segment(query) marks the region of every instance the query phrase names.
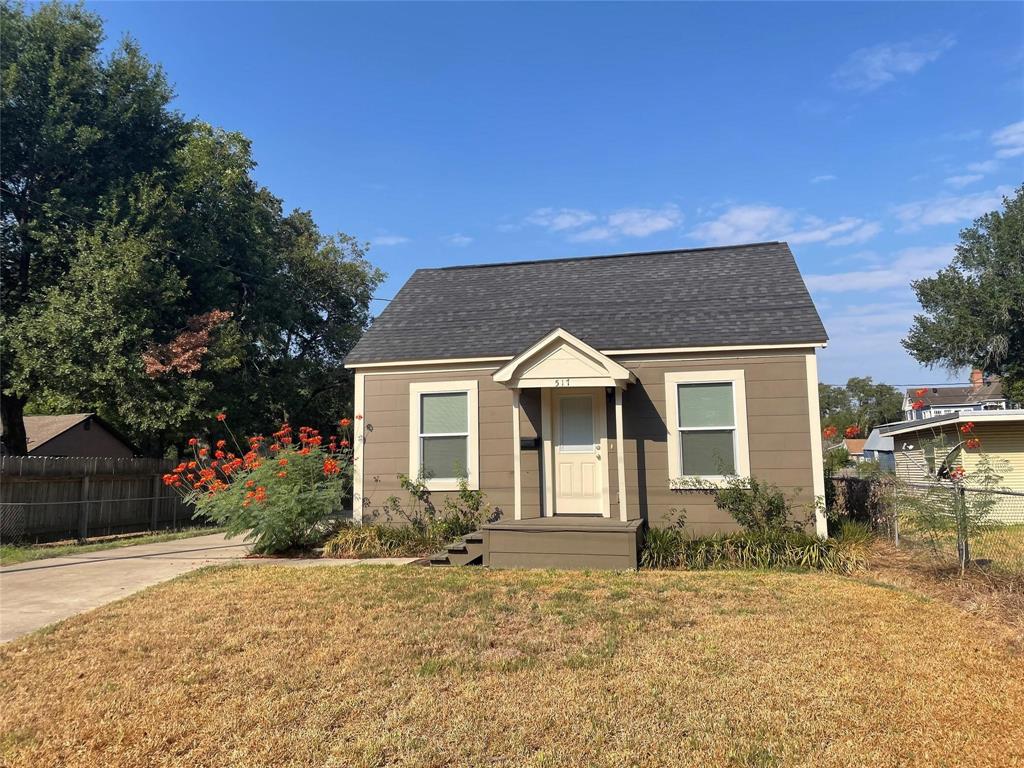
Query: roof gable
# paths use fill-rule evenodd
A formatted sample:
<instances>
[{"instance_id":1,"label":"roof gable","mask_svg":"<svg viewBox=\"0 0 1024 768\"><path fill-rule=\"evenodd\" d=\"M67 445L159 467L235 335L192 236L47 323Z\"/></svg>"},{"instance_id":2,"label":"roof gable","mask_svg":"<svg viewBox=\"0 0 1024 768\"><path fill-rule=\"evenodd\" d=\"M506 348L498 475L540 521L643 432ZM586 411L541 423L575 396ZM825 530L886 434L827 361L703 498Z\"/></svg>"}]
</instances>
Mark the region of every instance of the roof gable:
<instances>
[{"instance_id":1,"label":"roof gable","mask_svg":"<svg viewBox=\"0 0 1024 768\"><path fill-rule=\"evenodd\" d=\"M828 338L786 243L763 243L740 246L417 270L348 355L346 365L436 359L513 357L555 328L561 328L597 350L608 350L824 343Z\"/></svg>"},{"instance_id":2,"label":"roof gable","mask_svg":"<svg viewBox=\"0 0 1024 768\"><path fill-rule=\"evenodd\" d=\"M624 386L636 378L627 369L559 327L516 357L493 375L495 381L517 387L544 387L557 386L557 381L571 381L573 386Z\"/></svg>"}]
</instances>

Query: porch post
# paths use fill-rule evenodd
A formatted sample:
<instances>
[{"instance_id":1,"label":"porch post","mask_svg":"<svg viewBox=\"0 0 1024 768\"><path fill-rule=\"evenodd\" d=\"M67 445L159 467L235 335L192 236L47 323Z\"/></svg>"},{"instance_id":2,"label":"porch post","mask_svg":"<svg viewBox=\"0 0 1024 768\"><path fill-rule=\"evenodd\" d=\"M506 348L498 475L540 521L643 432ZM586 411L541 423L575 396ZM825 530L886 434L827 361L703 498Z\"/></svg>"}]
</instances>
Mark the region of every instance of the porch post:
<instances>
[{"instance_id":1,"label":"porch post","mask_svg":"<svg viewBox=\"0 0 1024 768\"><path fill-rule=\"evenodd\" d=\"M624 522L628 520L626 494L623 418L623 407L622 403L623 391L621 387L615 387L615 413L616 435L617 466L620 519Z\"/></svg>"},{"instance_id":2,"label":"porch post","mask_svg":"<svg viewBox=\"0 0 1024 768\"><path fill-rule=\"evenodd\" d=\"M521 466L520 443L520 389L516 388L512 390L513 400L512 412L513 424L513 460L514 482L514 519L519 521L522 517L521 490Z\"/></svg>"}]
</instances>

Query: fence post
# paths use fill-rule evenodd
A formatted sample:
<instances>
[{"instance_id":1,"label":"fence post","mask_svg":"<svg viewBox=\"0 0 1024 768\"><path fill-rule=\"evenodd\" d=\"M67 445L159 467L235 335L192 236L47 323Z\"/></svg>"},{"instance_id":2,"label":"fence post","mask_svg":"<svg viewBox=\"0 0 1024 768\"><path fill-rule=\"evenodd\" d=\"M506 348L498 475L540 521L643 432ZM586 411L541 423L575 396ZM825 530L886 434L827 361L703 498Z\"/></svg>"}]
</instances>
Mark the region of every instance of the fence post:
<instances>
[{"instance_id":1,"label":"fence post","mask_svg":"<svg viewBox=\"0 0 1024 768\"><path fill-rule=\"evenodd\" d=\"M90 497L90 477L87 473L82 479L80 498L78 524L78 539L84 542L88 536L89 495Z\"/></svg>"},{"instance_id":2,"label":"fence post","mask_svg":"<svg viewBox=\"0 0 1024 768\"><path fill-rule=\"evenodd\" d=\"M151 517L150 530L157 530L159 517L160 500L162 485L160 476L156 475L153 479L152 484Z\"/></svg>"}]
</instances>

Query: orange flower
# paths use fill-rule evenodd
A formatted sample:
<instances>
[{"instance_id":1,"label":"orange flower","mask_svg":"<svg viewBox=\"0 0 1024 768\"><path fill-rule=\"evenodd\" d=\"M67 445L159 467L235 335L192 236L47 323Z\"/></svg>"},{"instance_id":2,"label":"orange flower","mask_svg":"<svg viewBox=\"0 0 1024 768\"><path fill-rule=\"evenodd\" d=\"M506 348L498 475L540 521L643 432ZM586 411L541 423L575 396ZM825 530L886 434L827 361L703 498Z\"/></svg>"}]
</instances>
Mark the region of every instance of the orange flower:
<instances>
[{"instance_id":1,"label":"orange flower","mask_svg":"<svg viewBox=\"0 0 1024 768\"><path fill-rule=\"evenodd\" d=\"M924 396L927 392L927 388L920 388L915 391L915 397L920 398Z\"/></svg>"},{"instance_id":2,"label":"orange flower","mask_svg":"<svg viewBox=\"0 0 1024 768\"><path fill-rule=\"evenodd\" d=\"M348 440L341 440L339 445L344 448L349 447L350 443Z\"/></svg>"},{"instance_id":3,"label":"orange flower","mask_svg":"<svg viewBox=\"0 0 1024 768\"><path fill-rule=\"evenodd\" d=\"M224 422L226 419L226 413L222 412L217 414L216 419L221 422Z\"/></svg>"},{"instance_id":4,"label":"orange flower","mask_svg":"<svg viewBox=\"0 0 1024 768\"><path fill-rule=\"evenodd\" d=\"M971 432L975 426L973 422L968 422L960 427L960 431L964 434L967 434Z\"/></svg>"},{"instance_id":5,"label":"orange flower","mask_svg":"<svg viewBox=\"0 0 1024 768\"><path fill-rule=\"evenodd\" d=\"M225 452L221 450L217 450L214 455L216 459L221 459L225 458Z\"/></svg>"},{"instance_id":6,"label":"orange flower","mask_svg":"<svg viewBox=\"0 0 1024 768\"><path fill-rule=\"evenodd\" d=\"M216 442L216 448L221 449L225 448L226 446L226 440L222 439L221 439Z\"/></svg>"},{"instance_id":7,"label":"orange flower","mask_svg":"<svg viewBox=\"0 0 1024 768\"><path fill-rule=\"evenodd\" d=\"M913 410L919 410L923 408L925 404L923 400L917 400L910 405Z\"/></svg>"},{"instance_id":8,"label":"orange flower","mask_svg":"<svg viewBox=\"0 0 1024 768\"><path fill-rule=\"evenodd\" d=\"M286 471L280 471L277 473L277 477L282 478L286 478L288 474Z\"/></svg>"},{"instance_id":9,"label":"orange flower","mask_svg":"<svg viewBox=\"0 0 1024 768\"><path fill-rule=\"evenodd\" d=\"M200 449L198 453L200 457L205 457L208 453L208 449L204 447Z\"/></svg>"},{"instance_id":10,"label":"orange flower","mask_svg":"<svg viewBox=\"0 0 1024 768\"><path fill-rule=\"evenodd\" d=\"M324 461L323 467L323 471L326 476L334 475L340 472L340 466L336 460L329 458Z\"/></svg>"},{"instance_id":11,"label":"orange flower","mask_svg":"<svg viewBox=\"0 0 1024 768\"><path fill-rule=\"evenodd\" d=\"M197 438L193 437L188 440L188 445L191 446L195 446L199 443L198 442Z\"/></svg>"},{"instance_id":12,"label":"orange flower","mask_svg":"<svg viewBox=\"0 0 1024 768\"><path fill-rule=\"evenodd\" d=\"M844 436L849 439L855 438L859 436L860 432L859 426L855 425L851 425L844 430Z\"/></svg>"},{"instance_id":13,"label":"orange flower","mask_svg":"<svg viewBox=\"0 0 1024 768\"><path fill-rule=\"evenodd\" d=\"M976 438L970 438L965 441L965 446L969 449L975 449L980 448L981 444L980 439Z\"/></svg>"},{"instance_id":14,"label":"orange flower","mask_svg":"<svg viewBox=\"0 0 1024 768\"><path fill-rule=\"evenodd\" d=\"M351 424L351 420L347 418L343 418L339 421L339 425L342 427L347 427Z\"/></svg>"},{"instance_id":15,"label":"orange flower","mask_svg":"<svg viewBox=\"0 0 1024 768\"><path fill-rule=\"evenodd\" d=\"M289 462L288 458L283 458L278 461L278 465L281 466L286 466Z\"/></svg>"},{"instance_id":16,"label":"orange flower","mask_svg":"<svg viewBox=\"0 0 1024 768\"><path fill-rule=\"evenodd\" d=\"M823 437L826 439L831 439L835 438L838 434L838 428L832 425L826 427L823 431Z\"/></svg>"}]
</instances>

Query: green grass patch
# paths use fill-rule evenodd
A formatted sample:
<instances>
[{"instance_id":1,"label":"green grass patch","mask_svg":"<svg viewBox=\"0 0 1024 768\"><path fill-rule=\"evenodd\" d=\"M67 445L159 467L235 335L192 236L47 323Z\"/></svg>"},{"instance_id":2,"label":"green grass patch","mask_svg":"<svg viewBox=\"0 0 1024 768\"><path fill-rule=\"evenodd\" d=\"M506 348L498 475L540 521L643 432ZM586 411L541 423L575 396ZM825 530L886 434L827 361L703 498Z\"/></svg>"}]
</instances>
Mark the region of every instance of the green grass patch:
<instances>
[{"instance_id":1,"label":"green grass patch","mask_svg":"<svg viewBox=\"0 0 1024 768\"><path fill-rule=\"evenodd\" d=\"M200 527L175 531L133 534L90 541L85 543L69 542L59 542L51 544L17 545L0 545L0 565L7 566L42 559L77 555L92 552L144 544L149 544L188 538L222 532L224 528L210 527Z\"/></svg>"}]
</instances>

